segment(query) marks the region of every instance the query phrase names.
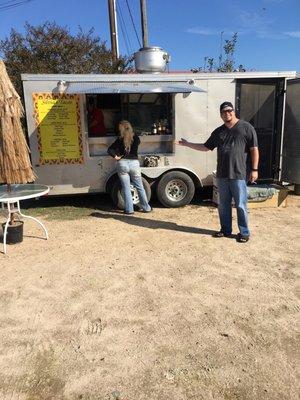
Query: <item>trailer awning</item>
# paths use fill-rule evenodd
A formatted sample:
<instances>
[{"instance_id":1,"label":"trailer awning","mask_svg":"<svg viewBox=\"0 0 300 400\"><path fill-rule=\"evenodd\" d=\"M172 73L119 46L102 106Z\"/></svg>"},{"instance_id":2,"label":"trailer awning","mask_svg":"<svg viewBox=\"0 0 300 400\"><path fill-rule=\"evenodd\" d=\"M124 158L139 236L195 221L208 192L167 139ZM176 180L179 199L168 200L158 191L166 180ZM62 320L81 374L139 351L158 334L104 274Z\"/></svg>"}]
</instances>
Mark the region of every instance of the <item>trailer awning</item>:
<instances>
[{"instance_id":1,"label":"trailer awning","mask_svg":"<svg viewBox=\"0 0 300 400\"><path fill-rule=\"evenodd\" d=\"M188 82L189 81L181 82L164 82L159 82L104 82L101 83L97 82L69 82L65 91L66 94L100 94L143 93L181 93L204 92L206 91L194 85L194 81Z\"/></svg>"}]
</instances>

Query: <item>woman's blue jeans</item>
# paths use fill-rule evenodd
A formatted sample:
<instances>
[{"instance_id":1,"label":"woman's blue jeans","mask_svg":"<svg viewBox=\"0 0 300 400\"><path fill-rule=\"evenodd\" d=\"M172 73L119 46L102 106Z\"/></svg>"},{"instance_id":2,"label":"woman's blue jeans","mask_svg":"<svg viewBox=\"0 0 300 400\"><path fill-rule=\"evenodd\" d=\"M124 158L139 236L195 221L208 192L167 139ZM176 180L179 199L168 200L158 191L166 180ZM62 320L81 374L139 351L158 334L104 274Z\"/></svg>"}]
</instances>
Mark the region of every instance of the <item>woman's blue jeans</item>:
<instances>
[{"instance_id":1,"label":"woman's blue jeans","mask_svg":"<svg viewBox=\"0 0 300 400\"><path fill-rule=\"evenodd\" d=\"M237 212L237 217L239 230L241 235L246 236L250 236L250 232L248 226L247 194L247 188L246 181L244 180L222 178L218 178L217 181L219 196L219 208L218 206L221 230L224 234L229 235L232 233L232 197L234 200Z\"/></svg>"},{"instance_id":2,"label":"woman's blue jeans","mask_svg":"<svg viewBox=\"0 0 300 400\"><path fill-rule=\"evenodd\" d=\"M117 172L121 182L124 194L125 206L125 213L134 213L134 208L130 185L131 182L136 187L138 194L141 207L145 211L150 211L151 207L148 202L145 190L143 186L139 162L138 160L122 159L117 162Z\"/></svg>"}]
</instances>

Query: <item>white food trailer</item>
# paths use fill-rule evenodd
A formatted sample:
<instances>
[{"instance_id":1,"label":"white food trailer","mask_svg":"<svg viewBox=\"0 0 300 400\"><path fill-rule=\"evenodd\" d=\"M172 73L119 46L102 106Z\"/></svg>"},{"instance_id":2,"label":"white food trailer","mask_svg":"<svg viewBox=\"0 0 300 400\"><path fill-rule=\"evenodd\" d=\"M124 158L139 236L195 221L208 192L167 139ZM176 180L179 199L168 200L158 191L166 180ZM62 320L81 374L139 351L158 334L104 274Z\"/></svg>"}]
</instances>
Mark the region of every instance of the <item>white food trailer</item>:
<instances>
[{"instance_id":1,"label":"white food trailer","mask_svg":"<svg viewBox=\"0 0 300 400\"><path fill-rule=\"evenodd\" d=\"M235 106L238 116L250 122L257 130L261 157L259 175L265 181L286 181L300 185L300 120L300 76L295 72L236 72L232 73L169 73L147 74L87 75L40 75L22 74L29 141L33 165L38 177L37 183L50 185L52 195L109 192L116 204L122 207L123 201L122 194L115 170L115 162L107 153L107 148L116 138L118 120L128 119L141 139L140 158L144 183L148 196L155 190L160 202L167 207L178 207L189 203L193 197L195 188L212 184L212 173L216 167L216 152L201 152L175 145L174 141L182 137L194 142L205 142L212 131L222 123L219 112L219 105L224 101L231 101ZM91 134L88 123L89 117L87 105L90 98L102 110L106 132L98 136ZM134 200L139 201L133 187Z\"/></svg>"}]
</instances>

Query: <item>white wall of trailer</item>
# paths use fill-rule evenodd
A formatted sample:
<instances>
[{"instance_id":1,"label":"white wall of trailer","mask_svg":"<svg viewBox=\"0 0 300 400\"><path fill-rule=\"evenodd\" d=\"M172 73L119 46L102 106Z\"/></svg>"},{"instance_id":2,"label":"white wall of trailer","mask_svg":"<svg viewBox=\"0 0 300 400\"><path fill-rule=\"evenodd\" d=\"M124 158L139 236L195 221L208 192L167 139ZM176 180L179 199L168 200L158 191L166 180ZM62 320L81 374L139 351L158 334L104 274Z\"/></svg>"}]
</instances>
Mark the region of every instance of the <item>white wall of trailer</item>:
<instances>
[{"instance_id":1,"label":"white wall of trailer","mask_svg":"<svg viewBox=\"0 0 300 400\"><path fill-rule=\"evenodd\" d=\"M35 125L32 93L57 93L57 84L59 80L73 81L80 80L99 82L115 82L119 80L138 81L149 79L149 75L22 75L24 92L27 122L32 161L38 177L37 183L45 184L52 187L51 194L67 194L93 192L104 192L108 177L114 173L115 161L103 152L116 137L88 138L85 104L85 95L80 95L81 129L83 144L84 163L67 165L39 165L39 155L37 139L37 130ZM155 79L160 80L169 79L175 77L195 80L195 85L206 91L202 93L176 94L174 102L175 112L173 124L173 136L170 140L184 138L193 142L205 142L213 130L222 123L219 112L219 105L224 101L235 102L236 78L251 78L280 77L293 78L296 74L292 72L254 73L207 74L167 74L155 75ZM142 168L143 174L152 178L156 178L169 169L185 169L194 173L204 186L212 184L212 173L216 167L216 151L203 153L179 146L172 145L174 150L165 154L159 153L161 160L160 167ZM142 154L156 154L163 138L157 138L142 136L140 149ZM92 147L99 148L103 155L91 156L89 152ZM154 79L152 74L150 79Z\"/></svg>"}]
</instances>

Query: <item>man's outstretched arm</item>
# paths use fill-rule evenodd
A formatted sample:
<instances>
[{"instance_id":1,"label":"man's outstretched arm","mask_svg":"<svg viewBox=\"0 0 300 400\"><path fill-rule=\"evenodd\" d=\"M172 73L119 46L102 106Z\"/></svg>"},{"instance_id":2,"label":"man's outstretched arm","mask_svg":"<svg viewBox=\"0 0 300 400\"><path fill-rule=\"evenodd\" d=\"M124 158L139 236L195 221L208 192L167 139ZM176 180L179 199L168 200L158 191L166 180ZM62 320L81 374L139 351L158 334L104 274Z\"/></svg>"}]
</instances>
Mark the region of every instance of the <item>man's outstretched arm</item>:
<instances>
[{"instance_id":1,"label":"man's outstretched arm","mask_svg":"<svg viewBox=\"0 0 300 400\"><path fill-rule=\"evenodd\" d=\"M200 151L207 151L211 150L204 145L205 144L197 143L192 143L182 138L178 141L175 141L174 143L181 146L188 147L195 150Z\"/></svg>"},{"instance_id":2,"label":"man's outstretched arm","mask_svg":"<svg viewBox=\"0 0 300 400\"><path fill-rule=\"evenodd\" d=\"M251 166L252 168L249 179L251 183L255 182L258 178L258 170L259 156L259 152L258 147L252 147L251 149L250 147L251 161Z\"/></svg>"}]
</instances>

